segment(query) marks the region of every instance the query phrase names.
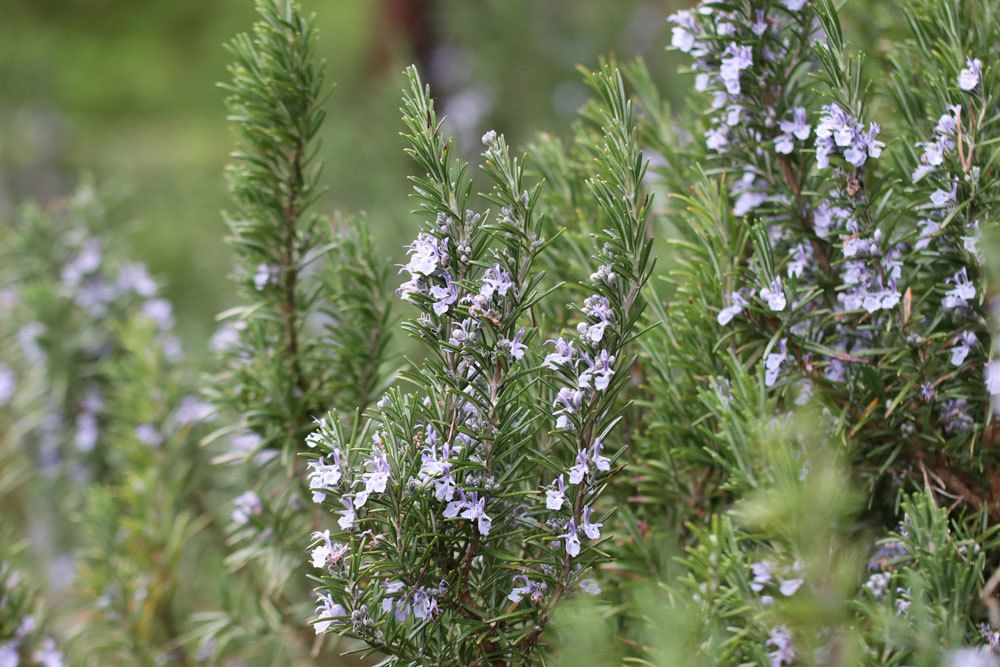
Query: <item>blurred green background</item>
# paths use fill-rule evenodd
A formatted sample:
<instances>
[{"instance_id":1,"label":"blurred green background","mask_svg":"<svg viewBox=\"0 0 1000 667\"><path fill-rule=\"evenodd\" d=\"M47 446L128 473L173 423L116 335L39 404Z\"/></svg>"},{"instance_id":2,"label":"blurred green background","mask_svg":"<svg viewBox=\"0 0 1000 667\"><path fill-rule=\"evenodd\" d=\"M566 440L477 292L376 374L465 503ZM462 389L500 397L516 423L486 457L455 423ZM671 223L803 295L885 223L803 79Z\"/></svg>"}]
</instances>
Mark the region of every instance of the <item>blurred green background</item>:
<instances>
[{"instance_id":1,"label":"blurred green background","mask_svg":"<svg viewBox=\"0 0 1000 667\"><path fill-rule=\"evenodd\" d=\"M222 169L233 140L224 118L223 93L214 83L225 79L228 56L221 44L253 23L253 0L0 0L0 220L11 220L18 202L30 197L47 201L67 194L81 175L92 175L119 200L116 214L129 225L134 253L165 281L189 349L197 353L213 327L214 314L234 303L226 276L230 263L220 211L227 204ZM665 17L682 2L672 0L302 0L306 10L316 11L328 79L338 84L329 102L321 157L326 161L325 182L330 188L322 207L329 213L366 211L385 252L397 255L416 227L407 198L409 165L402 154L397 108L403 67L417 61L465 150L475 154L483 129L494 127L517 142L540 130L567 136L569 121L587 94L574 67L595 64L601 54L644 55L668 94L684 88L668 85L678 61L664 50L668 33Z\"/></svg>"}]
</instances>

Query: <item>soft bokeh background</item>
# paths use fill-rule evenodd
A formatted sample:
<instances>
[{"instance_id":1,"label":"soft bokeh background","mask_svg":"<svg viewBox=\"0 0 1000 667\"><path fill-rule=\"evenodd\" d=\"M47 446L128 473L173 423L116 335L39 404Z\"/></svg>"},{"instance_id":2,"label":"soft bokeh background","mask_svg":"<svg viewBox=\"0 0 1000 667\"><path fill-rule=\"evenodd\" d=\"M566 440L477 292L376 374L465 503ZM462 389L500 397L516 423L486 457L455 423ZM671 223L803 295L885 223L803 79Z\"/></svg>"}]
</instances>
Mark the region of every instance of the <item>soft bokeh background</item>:
<instances>
[{"instance_id":1,"label":"soft bokeh background","mask_svg":"<svg viewBox=\"0 0 1000 667\"><path fill-rule=\"evenodd\" d=\"M226 203L222 168L233 140L224 118L223 93L214 83L225 79L228 55L221 45L238 31L249 29L254 14L251 0L0 0L0 220L9 220L19 202L31 196L45 201L67 194L81 175L91 175L118 200L117 215L129 224L135 254L165 280L189 349L197 354L213 325L213 315L234 302L226 275L229 265L220 211ZM417 61L466 151L476 151L483 128L496 127L518 141L540 130L566 135L571 118L586 94L574 66L595 64L600 54L614 53L622 59L643 54L668 94L684 88L668 85L678 62L663 50L669 36L664 17L682 2L670 0L302 0L306 9L316 11L329 80L338 84L329 103L322 154L326 162L326 211L367 212L385 251L398 254L415 227L407 198L409 165L402 155L397 108L403 67Z\"/></svg>"}]
</instances>

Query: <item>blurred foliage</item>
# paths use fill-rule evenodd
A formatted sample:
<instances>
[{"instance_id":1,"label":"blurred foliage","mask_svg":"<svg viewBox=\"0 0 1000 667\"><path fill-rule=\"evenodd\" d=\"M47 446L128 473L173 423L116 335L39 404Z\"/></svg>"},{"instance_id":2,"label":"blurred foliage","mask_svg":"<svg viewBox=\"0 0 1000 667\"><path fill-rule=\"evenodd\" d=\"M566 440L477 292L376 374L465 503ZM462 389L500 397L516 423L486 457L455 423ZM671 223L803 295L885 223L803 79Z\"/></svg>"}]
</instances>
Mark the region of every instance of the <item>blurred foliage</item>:
<instances>
[{"instance_id":1,"label":"blurred foliage","mask_svg":"<svg viewBox=\"0 0 1000 667\"><path fill-rule=\"evenodd\" d=\"M222 114L223 93L214 84L225 79L228 55L219 45L254 20L250 0L171 0L0 0L0 167L0 219L9 219L17 202L33 196L45 202L71 191L79 174L92 172L124 192L121 215L138 220L131 241L135 252L167 286L167 295L176 305L181 333L197 354L204 347L215 313L233 304L229 254L222 243L224 226L218 212L224 206L222 168L234 140ZM327 105L332 120L324 127L319 158L327 163L323 181L331 186L321 206L327 210L366 211L379 246L398 257L409 207L397 109L404 65L416 60L428 74L466 150L474 150L484 128L494 125L516 140L537 129L566 130L565 121L587 97L574 66L595 64L598 54L617 50L623 57L644 54L663 72L674 72L676 61L663 56L665 16L675 3L663 0L580 1L339 0L333 3L305 0L303 9L316 11L321 38L318 55L328 61L328 78L338 84Z\"/></svg>"}]
</instances>

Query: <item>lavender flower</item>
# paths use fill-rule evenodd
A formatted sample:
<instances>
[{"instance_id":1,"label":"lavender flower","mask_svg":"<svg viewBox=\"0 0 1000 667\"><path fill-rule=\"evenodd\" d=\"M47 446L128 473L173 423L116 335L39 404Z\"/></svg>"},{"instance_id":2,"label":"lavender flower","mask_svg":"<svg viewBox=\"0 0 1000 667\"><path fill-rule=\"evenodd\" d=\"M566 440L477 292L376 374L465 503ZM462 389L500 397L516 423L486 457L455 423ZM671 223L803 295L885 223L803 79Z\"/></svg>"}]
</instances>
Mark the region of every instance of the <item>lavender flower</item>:
<instances>
[{"instance_id":1,"label":"lavender flower","mask_svg":"<svg viewBox=\"0 0 1000 667\"><path fill-rule=\"evenodd\" d=\"M344 557L350 550L348 545L332 542L329 529L321 532L317 531L312 533L312 540L320 542L311 552L311 563L315 568L327 570L332 568L339 564Z\"/></svg>"},{"instance_id":2,"label":"lavender flower","mask_svg":"<svg viewBox=\"0 0 1000 667\"><path fill-rule=\"evenodd\" d=\"M673 23L671 45L681 51L689 54L695 47L697 43L696 34L700 33L700 29L697 23L696 16L692 10L681 10L668 17L668 21Z\"/></svg>"},{"instance_id":3,"label":"lavender flower","mask_svg":"<svg viewBox=\"0 0 1000 667\"><path fill-rule=\"evenodd\" d=\"M557 408L554 414L557 418L556 423L556 429L567 429L571 427L570 415L575 414L582 403L584 395L582 391L568 387L563 387L558 392L555 400L552 406Z\"/></svg>"},{"instance_id":4,"label":"lavender flower","mask_svg":"<svg viewBox=\"0 0 1000 667\"><path fill-rule=\"evenodd\" d=\"M719 75L727 90L730 95L736 95L741 92L740 73L753 65L752 48L746 45L738 45L734 42L729 44L723 53Z\"/></svg>"},{"instance_id":5,"label":"lavender flower","mask_svg":"<svg viewBox=\"0 0 1000 667\"><path fill-rule=\"evenodd\" d=\"M792 109L792 120L780 120L779 127L783 133L776 139L775 146L776 153L785 154L790 154L794 146L794 138L803 141L808 139L811 131L811 127L807 122L806 111L804 107L796 107Z\"/></svg>"},{"instance_id":6,"label":"lavender flower","mask_svg":"<svg viewBox=\"0 0 1000 667\"><path fill-rule=\"evenodd\" d=\"M156 447L162 444L163 440L163 436L161 432L152 425L147 422L136 427L134 431L136 438L143 444L149 447Z\"/></svg>"},{"instance_id":7,"label":"lavender flower","mask_svg":"<svg viewBox=\"0 0 1000 667\"><path fill-rule=\"evenodd\" d=\"M357 507L361 507L365 505L371 494L380 494L385 492L390 476L390 467L384 450L377 448L373 452L371 458L364 463L366 471L362 476L361 482L365 486L362 490L355 493L354 502Z\"/></svg>"},{"instance_id":8,"label":"lavender flower","mask_svg":"<svg viewBox=\"0 0 1000 667\"><path fill-rule=\"evenodd\" d=\"M595 441L592 447L591 460L597 470L604 472L610 472L610 460L602 455L601 453L603 449L603 440L599 437Z\"/></svg>"},{"instance_id":9,"label":"lavender flower","mask_svg":"<svg viewBox=\"0 0 1000 667\"><path fill-rule=\"evenodd\" d=\"M334 460L333 464L327 464L325 457L307 462L309 488L312 492L312 499L314 503L324 502L327 493L333 493L342 476L342 469L339 449L333 451Z\"/></svg>"},{"instance_id":10,"label":"lavender flower","mask_svg":"<svg viewBox=\"0 0 1000 667\"><path fill-rule=\"evenodd\" d=\"M602 591L597 581L592 578L581 579L579 583L580 588L585 593L592 596L600 595Z\"/></svg>"},{"instance_id":11,"label":"lavender flower","mask_svg":"<svg viewBox=\"0 0 1000 667\"><path fill-rule=\"evenodd\" d=\"M315 612L317 619L311 622L317 635L325 633L337 620L347 615L347 610L341 605L335 602L330 594L326 593L317 593L317 605Z\"/></svg>"},{"instance_id":12,"label":"lavender flower","mask_svg":"<svg viewBox=\"0 0 1000 667\"><path fill-rule=\"evenodd\" d=\"M0 407L7 405L15 393L17 385L17 379L15 373L6 365L0 364Z\"/></svg>"},{"instance_id":13,"label":"lavender flower","mask_svg":"<svg viewBox=\"0 0 1000 667\"><path fill-rule=\"evenodd\" d=\"M776 276L769 285L761 289L760 296L767 304L770 310L778 312L782 311L786 308L787 302L780 277Z\"/></svg>"},{"instance_id":14,"label":"lavender flower","mask_svg":"<svg viewBox=\"0 0 1000 667\"><path fill-rule=\"evenodd\" d=\"M555 370L560 366L565 366L573 363L575 355L574 345L572 340L567 340L561 337L556 341L547 341L555 344L555 351L547 355L543 361L543 366L550 369Z\"/></svg>"},{"instance_id":15,"label":"lavender flower","mask_svg":"<svg viewBox=\"0 0 1000 667\"><path fill-rule=\"evenodd\" d=\"M879 158L885 144L877 139L880 126L871 122L866 133L861 123L852 117L842 108L834 103L823 107L823 113L816 128L816 155L817 165L821 168L827 168L829 164L829 155L835 152L841 153L845 160L857 168L863 166L868 157Z\"/></svg>"},{"instance_id":16,"label":"lavender flower","mask_svg":"<svg viewBox=\"0 0 1000 667\"><path fill-rule=\"evenodd\" d=\"M583 449L579 449L576 459L576 463L569 469L569 481L571 484L578 485L584 480L589 468L588 463L587 452Z\"/></svg>"},{"instance_id":17,"label":"lavender flower","mask_svg":"<svg viewBox=\"0 0 1000 667\"><path fill-rule=\"evenodd\" d=\"M992 396L1000 396L1000 360L992 360L986 364L985 373L985 382L988 393Z\"/></svg>"},{"instance_id":18,"label":"lavender flower","mask_svg":"<svg viewBox=\"0 0 1000 667\"><path fill-rule=\"evenodd\" d=\"M578 534L578 529L574 520L570 518L565 525L566 532L558 536L560 539L564 540L564 547L567 554L571 557L575 557L579 554L581 545Z\"/></svg>"},{"instance_id":19,"label":"lavender flower","mask_svg":"<svg viewBox=\"0 0 1000 667\"><path fill-rule=\"evenodd\" d=\"M979 85L982 64L980 59L967 58L966 67L960 71L957 82L960 89L964 91L971 91Z\"/></svg>"},{"instance_id":20,"label":"lavender flower","mask_svg":"<svg viewBox=\"0 0 1000 667\"><path fill-rule=\"evenodd\" d=\"M262 291L270 284L276 280L277 274L275 269L265 263L261 263L257 267L256 271L252 279L254 287L258 291Z\"/></svg>"},{"instance_id":21,"label":"lavender flower","mask_svg":"<svg viewBox=\"0 0 1000 667\"><path fill-rule=\"evenodd\" d=\"M750 587L754 592L761 592L767 584L773 580L773 566L771 562L766 560L756 562L751 565L752 579Z\"/></svg>"},{"instance_id":22,"label":"lavender flower","mask_svg":"<svg viewBox=\"0 0 1000 667\"><path fill-rule=\"evenodd\" d=\"M781 625L771 629L769 633L769 637L766 643L769 658L771 663L771 667L778 667L785 665L794 664L796 657L795 650L792 641L791 634L787 626Z\"/></svg>"},{"instance_id":23,"label":"lavender flower","mask_svg":"<svg viewBox=\"0 0 1000 667\"><path fill-rule=\"evenodd\" d=\"M559 475L553 482L551 486L546 489L546 508L550 510L557 511L560 509L565 501L565 488L563 479L563 475Z\"/></svg>"},{"instance_id":24,"label":"lavender flower","mask_svg":"<svg viewBox=\"0 0 1000 667\"><path fill-rule=\"evenodd\" d=\"M511 592L507 597L510 601L516 604L520 604L525 596L529 597L533 603L538 603L543 599L544 593L547 587L545 583L534 582L525 575L515 575L513 579L514 586Z\"/></svg>"},{"instance_id":25,"label":"lavender flower","mask_svg":"<svg viewBox=\"0 0 1000 667\"><path fill-rule=\"evenodd\" d=\"M591 511L591 507L588 505L583 508L583 518L582 520L581 529L588 538L593 539L600 539L600 529L603 524L601 523L593 523L590 521Z\"/></svg>"},{"instance_id":26,"label":"lavender flower","mask_svg":"<svg viewBox=\"0 0 1000 667\"><path fill-rule=\"evenodd\" d=\"M492 525L492 521L485 511L486 498L478 498L478 493L474 492L470 494L466 509L461 514L462 517L475 522L477 526L479 533L484 536L488 536Z\"/></svg>"},{"instance_id":27,"label":"lavender flower","mask_svg":"<svg viewBox=\"0 0 1000 667\"><path fill-rule=\"evenodd\" d=\"M254 491L248 490L233 500L234 509L231 516L234 523L241 526L246 524L250 521L251 517L258 516L263 513L263 507L259 497Z\"/></svg>"},{"instance_id":28,"label":"lavender flower","mask_svg":"<svg viewBox=\"0 0 1000 667\"><path fill-rule=\"evenodd\" d=\"M953 276L946 279L946 283L953 286L947 290L942 300L942 306L946 309L954 309L966 306L969 300L975 298L976 294L976 289L969 279L967 270L964 266L960 271L956 272Z\"/></svg>"},{"instance_id":29,"label":"lavender flower","mask_svg":"<svg viewBox=\"0 0 1000 667\"><path fill-rule=\"evenodd\" d=\"M749 304L747 300L738 292L733 292L728 295L730 305L722 308L717 316L717 321L720 326L725 326L737 315L741 313Z\"/></svg>"},{"instance_id":30,"label":"lavender flower","mask_svg":"<svg viewBox=\"0 0 1000 667\"><path fill-rule=\"evenodd\" d=\"M336 511L340 516L338 524L342 531L348 531L352 529L356 519L356 511L352 497L346 496L340 499L345 509Z\"/></svg>"},{"instance_id":31,"label":"lavender flower","mask_svg":"<svg viewBox=\"0 0 1000 667\"><path fill-rule=\"evenodd\" d=\"M522 360L527 349L527 346L522 341L526 333L526 329L522 326L516 333L513 339L501 338L498 342L498 347L506 351L514 361L518 361Z\"/></svg>"},{"instance_id":32,"label":"lavender flower","mask_svg":"<svg viewBox=\"0 0 1000 667\"><path fill-rule=\"evenodd\" d=\"M972 332L964 331L956 339L951 351L951 364L957 367L962 365L973 347L978 343L978 337Z\"/></svg>"},{"instance_id":33,"label":"lavender flower","mask_svg":"<svg viewBox=\"0 0 1000 667\"><path fill-rule=\"evenodd\" d=\"M432 235L425 233L420 233L414 241L408 247L409 261L404 269L414 275L431 276L439 266L445 263L447 256L445 251L447 244L446 240L440 242Z\"/></svg>"},{"instance_id":34,"label":"lavender flower","mask_svg":"<svg viewBox=\"0 0 1000 667\"><path fill-rule=\"evenodd\" d=\"M765 385L770 388L775 384L780 374L782 366L787 359L787 339L782 338L779 344L779 350L768 354L764 361L765 371Z\"/></svg>"}]
</instances>

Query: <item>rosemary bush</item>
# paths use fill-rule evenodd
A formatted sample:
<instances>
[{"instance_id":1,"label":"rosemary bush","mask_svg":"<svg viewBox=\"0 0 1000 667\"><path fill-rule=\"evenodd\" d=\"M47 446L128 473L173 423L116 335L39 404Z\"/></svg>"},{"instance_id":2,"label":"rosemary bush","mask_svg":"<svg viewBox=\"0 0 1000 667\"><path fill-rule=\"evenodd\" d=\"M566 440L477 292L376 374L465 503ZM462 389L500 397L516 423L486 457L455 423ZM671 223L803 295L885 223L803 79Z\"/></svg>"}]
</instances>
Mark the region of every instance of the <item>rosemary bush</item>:
<instances>
[{"instance_id":1,"label":"rosemary bush","mask_svg":"<svg viewBox=\"0 0 1000 667\"><path fill-rule=\"evenodd\" d=\"M290 0L260 0L254 31L234 39L227 104L238 141L227 176L233 203L226 216L241 304L220 315L210 368L185 362L157 282L124 255L117 231L91 188L51 211L29 206L6 233L0 377L5 542L77 558L74 586L30 586L14 571L32 564L14 548L0 550L0 664L185 664L594 665L996 665L1000 648L1000 491L994 418L1000 395L996 292L1000 75L995 68L1000 7L994 0L909 0L879 12L889 39L863 54L866 2L839 8L829 0L707 0L669 16L670 47L689 56L693 90L681 112L671 111L643 63L607 61L580 72L592 95L562 138L542 133L519 149L486 127L474 166L461 151L416 68L407 69L401 109L403 147L412 162L413 238L397 268L378 250L365 216L323 215L318 204L324 189L316 148L328 101L313 21ZM30 587L53 597L44 633L42 606ZM401 320L409 345L390 336Z\"/></svg>"}]
</instances>

